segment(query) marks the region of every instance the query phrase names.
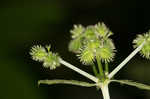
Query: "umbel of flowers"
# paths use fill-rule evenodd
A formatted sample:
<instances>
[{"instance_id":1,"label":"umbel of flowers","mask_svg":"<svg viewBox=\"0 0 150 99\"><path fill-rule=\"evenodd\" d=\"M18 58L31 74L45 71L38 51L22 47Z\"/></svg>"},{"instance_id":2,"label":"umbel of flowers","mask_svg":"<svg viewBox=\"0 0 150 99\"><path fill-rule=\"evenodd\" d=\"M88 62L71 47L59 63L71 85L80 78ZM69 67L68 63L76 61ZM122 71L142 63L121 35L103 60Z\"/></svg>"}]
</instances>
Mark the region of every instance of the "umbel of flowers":
<instances>
[{"instance_id":1,"label":"umbel of flowers","mask_svg":"<svg viewBox=\"0 0 150 99\"><path fill-rule=\"evenodd\" d=\"M56 53L51 52L51 46L46 46L44 47L40 45L35 45L31 48L30 55L31 55L33 60L43 63L43 67L48 68L53 71L57 67L61 66L61 64L67 67L84 76L93 81L95 83L91 83L82 81L58 79L50 80L39 80L38 84L50 84L48 85L57 84L69 84L86 87L91 87L95 86L96 88L101 89L103 96L104 99L110 99L109 91L109 87L108 86L111 82L115 82L132 86L134 86L141 89L150 90L150 86L148 85L143 84L131 81L132 80L117 80L112 78L128 63L138 52L145 58L150 59L150 31L143 34L139 34L133 41L133 46L135 49L131 54L120 63L114 70L110 72L109 69L109 63L113 61L114 59L115 54L116 50L113 42L111 38L110 38L113 34L106 26L104 23L98 23L98 24L85 27L81 25L74 25L73 29L69 32L71 32L71 38L72 38L69 44L69 51L74 52L83 64L86 65L91 66L93 70L94 75L92 75L84 71L65 61Z\"/></svg>"},{"instance_id":2,"label":"umbel of flowers","mask_svg":"<svg viewBox=\"0 0 150 99\"><path fill-rule=\"evenodd\" d=\"M110 36L114 34L108 29L104 23L99 23L93 26L87 26L86 28L81 25L74 25L74 27L71 31L72 37L72 39L69 45L69 50L78 54L76 55L79 56L80 59L82 63L87 64L92 64L95 60L97 58L104 62L108 62L112 61L115 54L115 47Z\"/></svg>"}]
</instances>

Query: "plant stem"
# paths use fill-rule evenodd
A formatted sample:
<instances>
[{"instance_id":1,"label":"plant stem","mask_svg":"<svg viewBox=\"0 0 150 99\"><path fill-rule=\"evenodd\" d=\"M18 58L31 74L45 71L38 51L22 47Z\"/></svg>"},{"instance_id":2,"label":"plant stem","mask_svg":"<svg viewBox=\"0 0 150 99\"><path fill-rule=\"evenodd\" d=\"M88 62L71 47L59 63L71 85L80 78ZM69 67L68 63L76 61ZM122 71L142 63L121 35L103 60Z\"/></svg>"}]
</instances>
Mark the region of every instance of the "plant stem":
<instances>
[{"instance_id":1,"label":"plant stem","mask_svg":"<svg viewBox=\"0 0 150 99\"><path fill-rule=\"evenodd\" d=\"M95 65L93 62L92 67L93 71L96 77L98 77L98 73Z\"/></svg>"},{"instance_id":2,"label":"plant stem","mask_svg":"<svg viewBox=\"0 0 150 99\"><path fill-rule=\"evenodd\" d=\"M60 58L59 60L61 64L62 64L71 69L84 76L97 83L99 81L98 78L94 77L96 76L91 75L88 73L80 69L65 61Z\"/></svg>"},{"instance_id":3,"label":"plant stem","mask_svg":"<svg viewBox=\"0 0 150 99\"><path fill-rule=\"evenodd\" d=\"M108 64L109 63L105 62L105 75L107 76L109 72L109 69Z\"/></svg>"},{"instance_id":4,"label":"plant stem","mask_svg":"<svg viewBox=\"0 0 150 99\"><path fill-rule=\"evenodd\" d=\"M97 62L100 75L102 78L103 81L104 79L104 74L102 65L99 57L96 57Z\"/></svg>"},{"instance_id":5,"label":"plant stem","mask_svg":"<svg viewBox=\"0 0 150 99\"><path fill-rule=\"evenodd\" d=\"M104 99L110 99L109 91L108 84L107 85L103 85L101 88L103 96Z\"/></svg>"},{"instance_id":6,"label":"plant stem","mask_svg":"<svg viewBox=\"0 0 150 99\"><path fill-rule=\"evenodd\" d=\"M142 48L145 43L145 40L141 45L134 50L129 56L116 67L108 76L109 79L111 79L123 66L127 64L126 63L134 57Z\"/></svg>"}]
</instances>

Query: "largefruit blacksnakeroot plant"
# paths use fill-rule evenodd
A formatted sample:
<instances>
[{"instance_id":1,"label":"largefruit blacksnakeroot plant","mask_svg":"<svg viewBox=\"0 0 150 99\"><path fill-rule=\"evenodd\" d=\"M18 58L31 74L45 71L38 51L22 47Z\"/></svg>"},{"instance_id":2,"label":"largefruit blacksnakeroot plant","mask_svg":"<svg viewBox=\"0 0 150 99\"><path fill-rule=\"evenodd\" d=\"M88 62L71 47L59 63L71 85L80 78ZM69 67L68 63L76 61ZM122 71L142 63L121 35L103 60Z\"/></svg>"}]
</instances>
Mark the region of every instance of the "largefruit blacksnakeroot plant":
<instances>
[{"instance_id":1,"label":"largefruit blacksnakeroot plant","mask_svg":"<svg viewBox=\"0 0 150 99\"><path fill-rule=\"evenodd\" d=\"M116 67L113 71L109 72L109 63L113 61L115 54L116 50L113 42L111 38L109 37L114 34L108 29L104 23L98 23L98 24L85 27L81 25L74 25L74 28L70 31L72 36L71 35L72 39L69 44L69 51L74 52L83 64L86 65L91 66L93 70L94 74L94 76L84 71L65 61L56 53L51 52L51 45L43 47L40 45L33 46L31 49L30 54L31 55L33 60L43 63L43 67L48 68L51 70L53 70L60 66L61 64L69 68L86 77L93 81L93 83L86 82L73 80L63 80L59 79L49 80L40 80L39 79L38 84L46 84L50 85L55 84L68 84L81 86L86 87L94 87L94 86L99 89L101 89L103 96L104 99L110 99L109 90L108 86L111 82L115 82L132 86L134 86L141 89L150 90L150 86L143 84L131 81L132 80L119 80L113 79L113 78L118 71L125 66L127 62L133 58L138 52L145 58L150 59L150 31L144 34L137 35L136 39L133 42L135 50L122 62Z\"/></svg>"}]
</instances>

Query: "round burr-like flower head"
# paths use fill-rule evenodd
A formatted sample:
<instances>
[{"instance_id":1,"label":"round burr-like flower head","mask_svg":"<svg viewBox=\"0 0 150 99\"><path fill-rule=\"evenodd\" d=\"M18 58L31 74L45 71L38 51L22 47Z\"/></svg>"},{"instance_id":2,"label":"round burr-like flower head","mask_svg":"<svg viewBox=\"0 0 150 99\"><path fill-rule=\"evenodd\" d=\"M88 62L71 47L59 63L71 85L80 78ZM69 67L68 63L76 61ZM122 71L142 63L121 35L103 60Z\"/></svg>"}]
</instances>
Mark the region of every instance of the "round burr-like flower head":
<instances>
[{"instance_id":1,"label":"round burr-like flower head","mask_svg":"<svg viewBox=\"0 0 150 99\"><path fill-rule=\"evenodd\" d=\"M144 57L148 59L150 59L150 29L149 32L147 32L143 34L137 35L137 37L133 40L134 48L138 47L139 46L145 41L145 43L142 48L140 52L140 54Z\"/></svg>"},{"instance_id":2,"label":"round burr-like flower head","mask_svg":"<svg viewBox=\"0 0 150 99\"><path fill-rule=\"evenodd\" d=\"M60 58L57 53L52 53L50 50L50 46L46 46L46 49L40 45L36 45L38 46L34 46L31 48L30 55L31 55L33 60L41 62L43 62L43 67L48 68L50 68L52 70L59 66L60 66L59 58Z\"/></svg>"}]
</instances>

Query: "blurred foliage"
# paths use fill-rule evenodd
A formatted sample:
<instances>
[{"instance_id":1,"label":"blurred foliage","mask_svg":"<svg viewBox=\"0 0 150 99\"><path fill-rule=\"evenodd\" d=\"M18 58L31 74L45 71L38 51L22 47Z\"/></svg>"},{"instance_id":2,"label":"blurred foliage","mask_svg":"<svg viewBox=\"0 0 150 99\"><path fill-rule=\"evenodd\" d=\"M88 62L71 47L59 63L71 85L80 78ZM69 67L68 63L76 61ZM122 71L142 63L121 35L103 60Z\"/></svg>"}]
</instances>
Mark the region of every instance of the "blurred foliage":
<instances>
[{"instance_id":1,"label":"blurred foliage","mask_svg":"<svg viewBox=\"0 0 150 99\"><path fill-rule=\"evenodd\" d=\"M27 66L27 64L21 63L15 60L11 59L12 60L7 59L7 61L5 60L4 59L2 63L1 61L0 67L1 65L0 74L0 79L1 77L0 86L1 89L0 90L1 95L0 93L0 99L21 99L19 98L24 99L41 99L45 98L46 94L44 97L44 92L41 92L43 91L37 88L37 83L35 78L36 78L33 74L32 72L31 74L31 70L27 70L27 68L24 67ZM17 68L18 64L19 66L23 66L24 68L18 67Z\"/></svg>"}]
</instances>

